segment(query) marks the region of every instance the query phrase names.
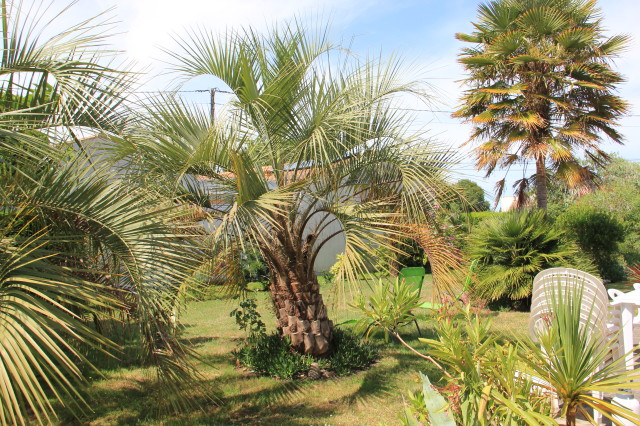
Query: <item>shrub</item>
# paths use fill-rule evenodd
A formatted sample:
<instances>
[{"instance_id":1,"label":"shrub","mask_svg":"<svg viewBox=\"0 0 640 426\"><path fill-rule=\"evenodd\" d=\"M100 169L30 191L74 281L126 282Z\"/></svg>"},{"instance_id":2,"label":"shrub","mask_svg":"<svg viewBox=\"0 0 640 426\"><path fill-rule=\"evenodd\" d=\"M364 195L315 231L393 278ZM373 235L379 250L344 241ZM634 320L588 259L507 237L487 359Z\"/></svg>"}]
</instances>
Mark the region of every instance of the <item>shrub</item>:
<instances>
[{"instance_id":1,"label":"shrub","mask_svg":"<svg viewBox=\"0 0 640 426\"><path fill-rule=\"evenodd\" d=\"M580 413L587 419L591 418L590 408L596 409L607 417L618 416L638 425L639 416L620 406L609 403L592 395L594 389L606 393L621 393L640 387L634 379L637 375L637 363L629 370L620 367L625 363L625 357L610 361L610 348L617 336L605 339L582 324L585 318L581 313L582 288L578 287L567 292L553 294L550 303L553 313L546 322L548 329L539 331L536 343L529 339L501 343L499 335L492 332L490 319L473 314L470 305L466 306L463 318L443 317L434 322L435 339L419 339L428 345L428 354L439 363L439 367L445 371L444 387L434 388L427 377L421 374L423 385L421 393L409 393L408 403L400 417L403 425L431 424L436 425L533 425L557 425L555 418L560 414L568 425L575 425L576 414ZM561 412L552 412L550 395L556 395L562 402ZM586 322L592 322L588 312Z\"/></svg>"},{"instance_id":2,"label":"shrub","mask_svg":"<svg viewBox=\"0 0 640 426\"><path fill-rule=\"evenodd\" d=\"M368 367L379 358L378 348L371 344L363 341L351 332L336 328L334 331L334 338L333 340L335 347L334 351L328 360L328 368L340 376L350 374L353 370L362 369Z\"/></svg>"},{"instance_id":3,"label":"shrub","mask_svg":"<svg viewBox=\"0 0 640 426\"><path fill-rule=\"evenodd\" d=\"M269 271L260 252L256 249L248 249L241 254L241 266L244 280L248 283L254 282L260 284L260 290L264 291L268 290L270 280L269 275Z\"/></svg>"},{"instance_id":4,"label":"shrub","mask_svg":"<svg viewBox=\"0 0 640 426\"><path fill-rule=\"evenodd\" d=\"M415 317L412 311L420 307L420 293L418 289L408 284L403 280L396 279L393 283L389 280L380 280L371 295L366 298L361 294L350 306L362 314L362 319L357 322L356 329L366 337L382 332L388 342L389 334L395 334L400 327L413 321Z\"/></svg>"},{"instance_id":5,"label":"shrub","mask_svg":"<svg viewBox=\"0 0 640 426\"><path fill-rule=\"evenodd\" d=\"M533 277L540 271L554 266L573 266L589 270L589 262L579 259L576 247L564 241L564 234L561 230L554 228L551 222L547 220L543 211L515 211L489 218L479 224L471 233L468 240L468 254L470 258L478 260L478 282L473 290L476 296L493 301L504 297L513 300L527 299L531 294Z\"/></svg>"},{"instance_id":6,"label":"shrub","mask_svg":"<svg viewBox=\"0 0 640 426\"><path fill-rule=\"evenodd\" d=\"M447 372L444 378L445 386L439 390L449 403L447 412L440 408L439 412L450 414L457 424L465 425L478 424L495 425L506 424L550 424L550 401L535 391L532 381L520 372L522 356L517 345L508 342L500 344L498 336L491 332L491 319L473 314L471 306L467 304L463 318L446 317L434 322L435 339L419 339L428 345L428 354L444 366ZM454 424L433 421L433 410L429 410L428 402L438 398L438 394L433 392L426 385L430 382L423 376L425 383L422 395L410 395L411 405L407 407L404 424L417 424L411 420L418 420L422 417L430 417L433 424Z\"/></svg>"},{"instance_id":7,"label":"shrub","mask_svg":"<svg viewBox=\"0 0 640 426\"><path fill-rule=\"evenodd\" d=\"M503 216L507 213L496 212L490 211L479 211L477 212L470 212L468 216L469 218L470 225L473 226L477 225L486 219L491 218L500 217L498 216Z\"/></svg>"},{"instance_id":8,"label":"shrub","mask_svg":"<svg viewBox=\"0 0 640 426\"><path fill-rule=\"evenodd\" d=\"M258 374L286 379L291 379L308 370L312 362L312 357L300 354L292 350L290 346L290 342L282 338L277 332L268 335L264 334L260 334L250 337L242 347L235 352L236 357L240 363L249 368Z\"/></svg>"},{"instance_id":9,"label":"shrub","mask_svg":"<svg viewBox=\"0 0 640 426\"><path fill-rule=\"evenodd\" d=\"M558 225L567 230L567 234L574 239L582 250L592 257L601 276L606 279L613 281L621 281L624 277L623 268L619 260L619 253L618 244L624 240L625 233L623 225L612 215L595 207L578 203L573 205L558 218Z\"/></svg>"},{"instance_id":10,"label":"shrub","mask_svg":"<svg viewBox=\"0 0 640 426\"><path fill-rule=\"evenodd\" d=\"M267 334L257 334L250 337L242 347L235 351L235 355L239 362L260 375L288 379L293 379L308 371L315 360L310 356L301 354L291 349L289 342L277 333ZM377 346L363 342L360 338L348 331L339 329L334 329L334 350L328 358L317 360L326 370L332 371L339 376L347 375L356 370L363 369L369 366L379 358Z\"/></svg>"}]
</instances>

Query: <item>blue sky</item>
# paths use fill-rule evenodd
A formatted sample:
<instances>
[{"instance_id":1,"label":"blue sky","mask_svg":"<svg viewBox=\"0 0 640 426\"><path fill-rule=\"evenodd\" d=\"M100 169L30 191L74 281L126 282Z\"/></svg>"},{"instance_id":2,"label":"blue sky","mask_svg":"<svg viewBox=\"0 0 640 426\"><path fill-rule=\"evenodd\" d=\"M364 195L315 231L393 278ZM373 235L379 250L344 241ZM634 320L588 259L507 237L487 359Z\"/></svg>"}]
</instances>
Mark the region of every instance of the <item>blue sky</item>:
<instances>
[{"instance_id":1,"label":"blue sky","mask_svg":"<svg viewBox=\"0 0 640 426\"><path fill-rule=\"evenodd\" d=\"M150 79L146 87L153 90L164 89L168 83L162 63L163 56L158 47L171 45L171 35L184 33L186 28L201 26L220 33L226 29L250 25L260 30L275 22L300 17L317 22L328 22L332 40L351 44L355 54L378 53L399 55L421 72L418 76L434 86L438 102L432 109L450 111L457 105L462 89L457 81L464 77L464 70L456 63L456 56L463 44L454 39L455 32L471 32L479 2L468 0L400 0L396 1L370 0L128 0L80 0L65 19L72 22L115 6L115 10L110 13L119 20L118 29L122 32L113 40L116 46L149 70ZM619 91L632 105L631 116L623 119L621 131L628 138L624 146L608 144L606 149L630 160L640 160L640 30L637 24L640 7L635 0L599 0L605 27L616 33L626 33L634 37L630 48L617 62L617 67L629 80ZM416 112L416 125L429 130L432 137L459 150L464 158L456 170L455 179L466 177L478 181L491 198L495 182L503 177L503 173L497 171L491 178L483 179L483 173L474 171L468 148L458 148L468 137L471 128L450 117L448 112ZM218 85L214 79L200 78L186 84L185 89L206 89ZM208 101L208 93L189 95L193 101L205 105ZM521 168L508 176L508 182L517 179L522 173ZM67 2L55 0L54 5L64 6ZM221 93L217 100L222 103L227 99Z\"/></svg>"}]
</instances>

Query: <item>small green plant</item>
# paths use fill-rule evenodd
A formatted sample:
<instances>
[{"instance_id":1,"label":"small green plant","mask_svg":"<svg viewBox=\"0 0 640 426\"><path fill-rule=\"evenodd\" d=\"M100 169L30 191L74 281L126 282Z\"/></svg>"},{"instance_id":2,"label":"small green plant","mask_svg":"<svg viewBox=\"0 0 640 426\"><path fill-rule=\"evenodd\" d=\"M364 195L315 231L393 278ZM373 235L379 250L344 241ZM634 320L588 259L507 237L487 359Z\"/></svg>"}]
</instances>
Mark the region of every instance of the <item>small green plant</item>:
<instances>
[{"instance_id":1,"label":"small green plant","mask_svg":"<svg viewBox=\"0 0 640 426\"><path fill-rule=\"evenodd\" d=\"M336 262L333 264L329 270L329 273L334 277L339 276L342 266L344 255L345 254L339 254L338 253Z\"/></svg>"},{"instance_id":2,"label":"small green plant","mask_svg":"<svg viewBox=\"0 0 640 426\"><path fill-rule=\"evenodd\" d=\"M321 277L324 284L328 284L332 283L335 277L335 276L330 270L326 270L321 272L320 277Z\"/></svg>"},{"instance_id":3,"label":"small green plant","mask_svg":"<svg viewBox=\"0 0 640 426\"><path fill-rule=\"evenodd\" d=\"M269 271L260 253L257 249L248 249L241 254L240 259L240 264L242 269L243 277L245 282L255 282L260 283L261 286L260 291L267 291L269 284Z\"/></svg>"},{"instance_id":4,"label":"small green plant","mask_svg":"<svg viewBox=\"0 0 640 426\"><path fill-rule=\"evenodd\" d=\"M313 361L310 356L303 355L290 349L290 342L282 338L277 332L270 334L257 334L249 338L244 345L235 352L235 356L241 364L249 368L258 374L285 379L292 379L308 370Z\"/></svg>"},{"instance_id":5,"label":"small green plant","mask_svg":"<svg viewBox=\"0 0 640 426\"><path fill-rule=\"evenodd\" d=\"M446 385L439 390L449 402L447 409L458 424L465 425L476 424L480 425L507 424L511 425L538 424L556 424L550 416L550 399L534 388L532 380L519 372L523 369L519 347L510 343L500 344L497 338L490 330L490 320L473 313L471 308L468 304L462 317L445 317L435 323L436 339L419 339L429 345L428 354L444 366L446 371L444 379ZM424 406L419 406L420 399L410 395L411 403L409 413L415 417L422 416L420 408L431 416L433 409L426 406L427 394L431 399L436 396L423 392ZM432 419L430 424L440 424Z\"/></svg>"},{"instance_id":6,"label":"small green plant","mask_svg":"<svg viewBox=\"0 0 640 426\"><path fill-rule=\"evenodd\" d=\"M384 333L387 342L390 334L395 334L400 327L416 319L412 311L418 308L420 304L420 297L419 290L407 284L402 280L396 279L393 284L388 280L380 280L369 298L359 297L350 306L363 314L363 319L359 321L355 328L367 338L378 333Z\"/></svg>"},{"instance_id":7,"label":"small green plant","mask_svg":"<svg viewBox=\"0 0 640 426\"><path fill-rule=\"evenodd\" d=\"M234 353L240 363L258 374L285 379L293 379L307 372L313 362L317 362L322 369L331 371L340 376L348 375L354 371L367 368L379 358L378 348L372 344L364 342L351 332L337 328L334 332L334 349L330 356L318 359L302 354L291 349L287 340L280 337L278 333L268 334L254 334Z\"/></svg>"},{"instance_id":8,"label":"small green plant","mask_svg":"<svg viewBox=\"0 0 640 426\"><path fill-rule=\"evenodd\" d=\"M352 333L338 328L334 329L334 351L328 359L328 368L334 372L339 376L347 375L355 370L367 368L379 358L378 348L370 343L364 342L358 337Z\"/></svg>"},{"instance_id":9,"label":"small green plant","mask_svg":"<svg viewBox=\"0 0 640 426\"><path fill-rule=\"evenodd\" d=\"M230 317L234 317L236 322L240 329L246 332L251 336L256 335L266 335L266 330L264 322L261 320L261 316L257 309L256 301L250 298L241 301L239 307L230 312Z\"/></svg>"},{"instance_id":10,"label":"small green plant","mask_svg":"<svg viewBox=\"0 0 640 426\"><path fill-rule=\"evenodd\" d=\"M405 410L400 416L401 423L405 426L424 425L455 426L454 420L450 410L451 405L445 399L431 383L426 375L420 374L423 386L420 392L414 393L410 392L408 395L409 403L405 406Z\"/></svg>"}]
</instances>

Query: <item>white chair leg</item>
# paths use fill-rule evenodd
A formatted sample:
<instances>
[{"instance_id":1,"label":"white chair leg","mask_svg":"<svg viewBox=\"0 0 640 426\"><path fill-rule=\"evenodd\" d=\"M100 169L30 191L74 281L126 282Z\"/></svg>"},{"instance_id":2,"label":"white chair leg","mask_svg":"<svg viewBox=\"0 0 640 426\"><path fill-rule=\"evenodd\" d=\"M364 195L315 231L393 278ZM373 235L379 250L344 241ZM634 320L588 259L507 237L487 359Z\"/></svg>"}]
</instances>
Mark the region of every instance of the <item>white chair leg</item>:
<instances>
[{"instance_id":1,"label":"white chair leg","mask_svg":"<svg viewBox=\"0 0 640 426\"><path fill-rule=\"evenodd\" d=\"M559 405L559 401L556 393L553 393L551 397L551 402L550 400L551 406L551 412L554 416L558 414L560 410Z\"/></svg>"},{"instance_id":2,"label":"white chair leg","mask_svg":"<svg viewBox=\"0 0 640 426\"><path fill-rule=\"evenodd\" d=\"M593 418L596 425L602 425L603 423L603 418L602 414L598 411L594 409ZM594 398L603 399L603 395L604 396L602 392L593 392L593 394Z\"/></svg>"}]
</instances>

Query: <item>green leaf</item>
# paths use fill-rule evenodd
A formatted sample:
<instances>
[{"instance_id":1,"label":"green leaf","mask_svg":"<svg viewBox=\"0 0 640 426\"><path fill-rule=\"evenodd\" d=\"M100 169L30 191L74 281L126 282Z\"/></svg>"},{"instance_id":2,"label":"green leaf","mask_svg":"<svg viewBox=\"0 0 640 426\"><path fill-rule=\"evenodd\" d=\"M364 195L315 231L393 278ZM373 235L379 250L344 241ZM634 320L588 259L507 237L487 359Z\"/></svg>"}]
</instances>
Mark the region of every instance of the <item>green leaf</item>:
<instances>
[{"instance_id":1,"label":"green leaf","mask_svg":"<svg viewBox=\"0 0 640 426\"><path fill-rule=\"evenodd\" d=\"M423 387L422 391L424 398L425 406L429 415L429 418L432 424L444 426L455 426L455 423L451 414L448 409L449 405L439 392L433 388L427 376L421 373L420 373L423 383Z\"/></svg>"},{"instance_id":2,"label":"green leaf","mask_svg":"<svg viewBox=\"0 0 640 426\"><path fill-rule=\"evenodd\" d=\"M471 57L465 57L458 60L465 65L474 66L481 66L494 65L498 62L493 58L485 56L475 56Z\"/></svg>"},{"instance_id":3,"label":"green leaf","mask_svg":"<svg viewBox=\"0 0 640 426\"><path fill-rule=\"evenodd\" d=\"M461 33L456 33L455 36L457 40L468 42L475 43L479 43L483 40L477 36Z\"/></svg>"},{"instance_id":4,"label":"green leaf","mask_svg":"<svg viewBox=\"0 0 640 426\"><path fill-rule=\"evenodd\" d=\"M515 64L521 64L519 65L525 64L531 62L535 62L546 61L546 58L538 56L535 56L523 54L524 55L519 55L509 59L509 61Z\"/></svg>"}]
</instances>

